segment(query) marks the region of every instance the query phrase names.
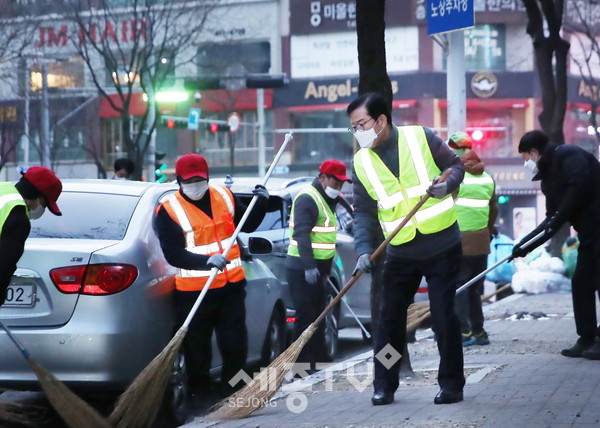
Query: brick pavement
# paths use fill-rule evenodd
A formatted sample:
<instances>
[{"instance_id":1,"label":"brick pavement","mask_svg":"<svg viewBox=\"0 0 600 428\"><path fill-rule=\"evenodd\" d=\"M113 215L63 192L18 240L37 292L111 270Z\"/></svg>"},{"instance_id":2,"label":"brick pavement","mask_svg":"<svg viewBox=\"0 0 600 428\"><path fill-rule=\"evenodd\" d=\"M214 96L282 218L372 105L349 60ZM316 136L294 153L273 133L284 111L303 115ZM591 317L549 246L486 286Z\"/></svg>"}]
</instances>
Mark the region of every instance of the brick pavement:
<instances>
[{"instance_id":1,"label":"brick pavement","mask_svg":"<svg viewBox=\"0 0 600 428\"><path fill-rule=\"evenodd\" d=\"M600 361L567 358L560 355L560 349L571 345L576 339L570 294L564 292L537 295L514 295L485 307L486 327L492 342L489 346L465 348L465 370L467 377L464 402L448 405L433 405L433 398L438 391L435 379L438 357L436 348L429 331L419 331L418 342L410 347L412 365L416 375L414 379L403 379L393 404L386 406L372 406L370 402L372 386L359 393L346 378L346 371L335 372L329 380L312 384L300 393L280 392L272 407L264 408L243 420L224 422L205 422L200 416L184 427L222 426L227 427L434 427L508 427L517 426L540 427L594 427L600 425ZM365 355L354 367L358 379L369 373L371 357ZM547 317L516 320L514 315L520 312L544 312ZM290 408L301 405L306 398L306 409L295 414ZM282 388L288 391L301 384L296 382Z\"/></svg>"}]
</instances>

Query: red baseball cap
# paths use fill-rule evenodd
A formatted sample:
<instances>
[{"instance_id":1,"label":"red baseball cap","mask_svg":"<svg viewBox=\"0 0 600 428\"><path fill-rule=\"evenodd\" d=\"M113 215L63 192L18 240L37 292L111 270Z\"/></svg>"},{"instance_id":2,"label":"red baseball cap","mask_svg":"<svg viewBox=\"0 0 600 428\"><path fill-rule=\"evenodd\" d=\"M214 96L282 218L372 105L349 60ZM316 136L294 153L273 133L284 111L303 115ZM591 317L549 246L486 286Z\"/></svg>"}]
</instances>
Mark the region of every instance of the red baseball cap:
<instances>
[{"instance_id":1,"label":"red baseball cap","mask_svg":"<svg viewBox=\"0 0 600 428\"><path fill-rule=\"evenodd\" d=\"M62 191L62 184L59 178L55 175L53 171L47 168L39 166L33 166L28 168L26 172L23 175L26 179L44 195L49 209L54 215L61 216L62 214L56 202Z\"/></svg>"},{"instance_id":2,"label":"red baseball cap","mask_svg":"<svg viewBox=\"0 0 600 428\"><path fill-rule=\"evenodd\" d=\"M351 182L351 180L346 174L346 167L344 163L340 161L333 159L328 159L323 162L320 167L318 172L333 176L341 181L346 181Z\"/></svg>"},{"instance_id":3,"label":"red baseball cap","mask_svg":"<svg viewBox=\"0 0 600 428\"><path fill-rule=\"evenodd\" d=\"M176 176L181 177L181 179L186 180L195 177L201 177L205 179L208 179L209 168L206 159L202 156L198 154L185 154L177 160L175 170Z\"/></svg>"}]
</instances>

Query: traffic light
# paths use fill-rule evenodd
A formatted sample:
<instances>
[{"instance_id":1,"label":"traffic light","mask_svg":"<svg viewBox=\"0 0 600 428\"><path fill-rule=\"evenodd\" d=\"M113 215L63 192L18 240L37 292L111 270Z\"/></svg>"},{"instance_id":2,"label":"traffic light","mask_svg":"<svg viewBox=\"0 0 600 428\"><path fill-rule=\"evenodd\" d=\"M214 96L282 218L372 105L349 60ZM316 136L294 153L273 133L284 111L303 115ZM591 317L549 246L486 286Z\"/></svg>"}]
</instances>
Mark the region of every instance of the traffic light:
<instances>
[{"instance_id":1,"label":"traffic light","mask_svg":"<svg viewBox=\"0 0 600 428\"><path fill-rule=\"evenodd\" d=\"M213 122L208 124L207 123L207 128L211 133L224 132L230 132L230 126L226 124L221 124Z\"/></svg>"},{"instance_id":2,"label":"traffic light","mask_svg":"<svg viewBox=\"0 0 600 428\"><path fill-rule=\"evenodd\" d=\"M168 164L162 161L166 154L164 153L156 153L155 156L155 182L157 182L161 183L166 181L167 180L167 176L163 171L167 168Z\"/></svg>"},{"instance_id":3,"label":"traffic light","mask_svg":"<svg viewBox=\"0 0 600 428\"><path fill-rule=\"evenodd\" d=\"M483 140L484 136L484 135L483 131L479 129L476 129L471 132L471 138L472 138L474 142L480 142Z\"/></svg>"},{"instance_id":4,"label":"traffic light","mask_svg":"<svg viewBox=\"0 0 600 428\"><path fill-rule=\"evenodd\" d=\"M182 128L188 128L188 119L186 116L185 118L181 117L164 115L165 116L161 116L160 125L169 129Z\"/></svg>"},{"instance_id":5,"label":"traffic light","mask_svg":"<svg viewBox=\"0 0 600 428\"><path fill-rule=\"evenodd\" d=\"M499 204L503 204L509 202L510 198L509 196L505 196L503 195L498 197L498 202Z\"/></svg>"}]
</instances>

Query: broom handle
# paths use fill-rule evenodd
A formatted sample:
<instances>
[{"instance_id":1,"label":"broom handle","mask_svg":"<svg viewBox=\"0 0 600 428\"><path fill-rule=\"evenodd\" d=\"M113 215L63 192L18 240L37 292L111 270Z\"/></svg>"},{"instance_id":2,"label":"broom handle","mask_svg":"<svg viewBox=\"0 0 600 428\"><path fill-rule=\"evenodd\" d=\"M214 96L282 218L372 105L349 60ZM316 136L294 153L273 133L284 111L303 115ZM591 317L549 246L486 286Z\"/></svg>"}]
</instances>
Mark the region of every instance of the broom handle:
<instances>
[{"instance_id":1,"label":"broom handle","mask_svg":"<svg viewBox=\"0 0 600 428\"><path fill-rule=\"evenodd\" d=\"M188 328L199 306L219 271L218 267L212 267L210 276L184 322L181 328ZM223 253L223 256L226 256L236 241L237 237L245 223L258 199L258 195L254 195L238 224L230 240ZM284 141L263 178L261 184L265 186L288 143L293 139L293 134L288 132L285 136Z\"/></svg>"},{"instance_id":2,"label":"broom handle","mask_svg":"<svg viewBox=\"0 0 600 428\"><path fill-rule=\"evenodd\" d=\"M391 241L425 203L430 198L429 194L425 194L415 206L405 217L389 236L383 241L371 255L368 259L372 262L376 259ZM322 312L313 324L318 325L327 314L331 310L338 304L341 299L348 291L355 282L359 279L362 274L361 270L355 270L352 276L345 286L340 290L338 294L328 305ZM437 182L438 183L444 182L452 172L452 168L448 168L442 175Z\"/></svg>"},{"instance_id":3,"label":"broom handle","mask_svg":"<svg viewBox=\"0 0 600 428\"><path fill-rule=\"evenodd\" d=\"M348 303L344 300L342 300L342 304L343 303L354 318L365 335L367 339L371 339L371 335L367 330L363 324L359 319ZM333 283L328 277L326 280L332 289L334 293L338 293L337 289Z\"/></svg>"},{"instance_id":4,"label":"broom handle","mask_svg":"<svg viewBox=\"0 0 600 428\"><path fill-rule=\"evenodd\" d=\"M3 322L0 321L0 325L6 332L9 337L19 350L26 359L29 359L30 355L29 351L25 348L22 344Z\"/></svg>"},{"instance_id":5,"label":"broom handle","mask_svg":"<svg viewBox=\"0 0 600 428\"><path fill-rule=\"evenodd\" d=\"M456 294L461 293L490 272L505 262L514 259L511 253L497 262L493 265L482 272L464 284L456 290ZM540 233L525 243L522 247L527 247L531 245L545 234L545 232L540 232Z\"/></svg>"}]
</instances>

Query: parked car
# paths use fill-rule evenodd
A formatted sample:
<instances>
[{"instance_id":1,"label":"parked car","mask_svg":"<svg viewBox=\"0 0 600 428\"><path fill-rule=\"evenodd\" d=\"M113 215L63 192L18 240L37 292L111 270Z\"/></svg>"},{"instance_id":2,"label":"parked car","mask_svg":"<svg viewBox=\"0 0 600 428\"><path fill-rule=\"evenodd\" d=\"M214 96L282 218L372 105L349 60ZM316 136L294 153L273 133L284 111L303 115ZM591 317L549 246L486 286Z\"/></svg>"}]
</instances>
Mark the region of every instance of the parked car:
<instances>
[{"instance_id":1,"label":"parked car","mask_svg":"<svg viewBox=\"0 0 600 428\"><path fill-rule=\"evenodd\" d=\"M7 301L0 309L0 318L18 337L29 350L33 358L67 385L77 391L121 393L135 377L167 344L177 329L173 297L175 269L166 262L152 226L153 213L158 204L176 190L177 185L106 180L63 180L63 190L59 202L63 216L57 217L48 214L33 222L30 236L9 288ZM243 265L248 280L246 301L249 344L248 362L270 363L283 350L285 333L284 287L263 261L250 255L246 237L240 239ZM4 331L0 330L0 386L28 390L40 388L36 376ZM167 404L179 418L184 415L187 386L185 360L179 354L167 392ZM262 252L270 252L271 245L266 239L258 238L249 243ZM213 372L218 371L222 362L214 343Z\"/></svg>"},{"instance_id":2,"label":"parked car","mask_svg":"<svg viewBox=\"0 0 600 428\"><path fill-rule=\"evenodd\" d=\"M313 177L303 177L290 179L277 177L273 177L266 183L270 193L269 211L262 223L252 235L267 238L273 243L273 253L261 257L279 279L287 284L285 262L289 241L288 223L293 199L301 190L312 182ZM336 254L333 261L331 279L337 290L341 289L351 277L356 263L356 256L354 250L352 230L352 214L349 210L349 205L338 204L336 210L338 230L336 244ZM338 347L338 331L343 328L358 325L345 305L338 305L325 319L326 326L325 343L327 357L331 362L335 357ZM344 297L362 323L369 329L371 322L370 297L370 275L364 273ZM252 195L251 191L260 179L245 177L224 178L210 179L228 185L236 195L249 201ZM293 303L288 288L286 296L288 333L291 337L295 320ZM335 297L333 290L328 297L328 303Z\"/></svg>"}]
</instances>

